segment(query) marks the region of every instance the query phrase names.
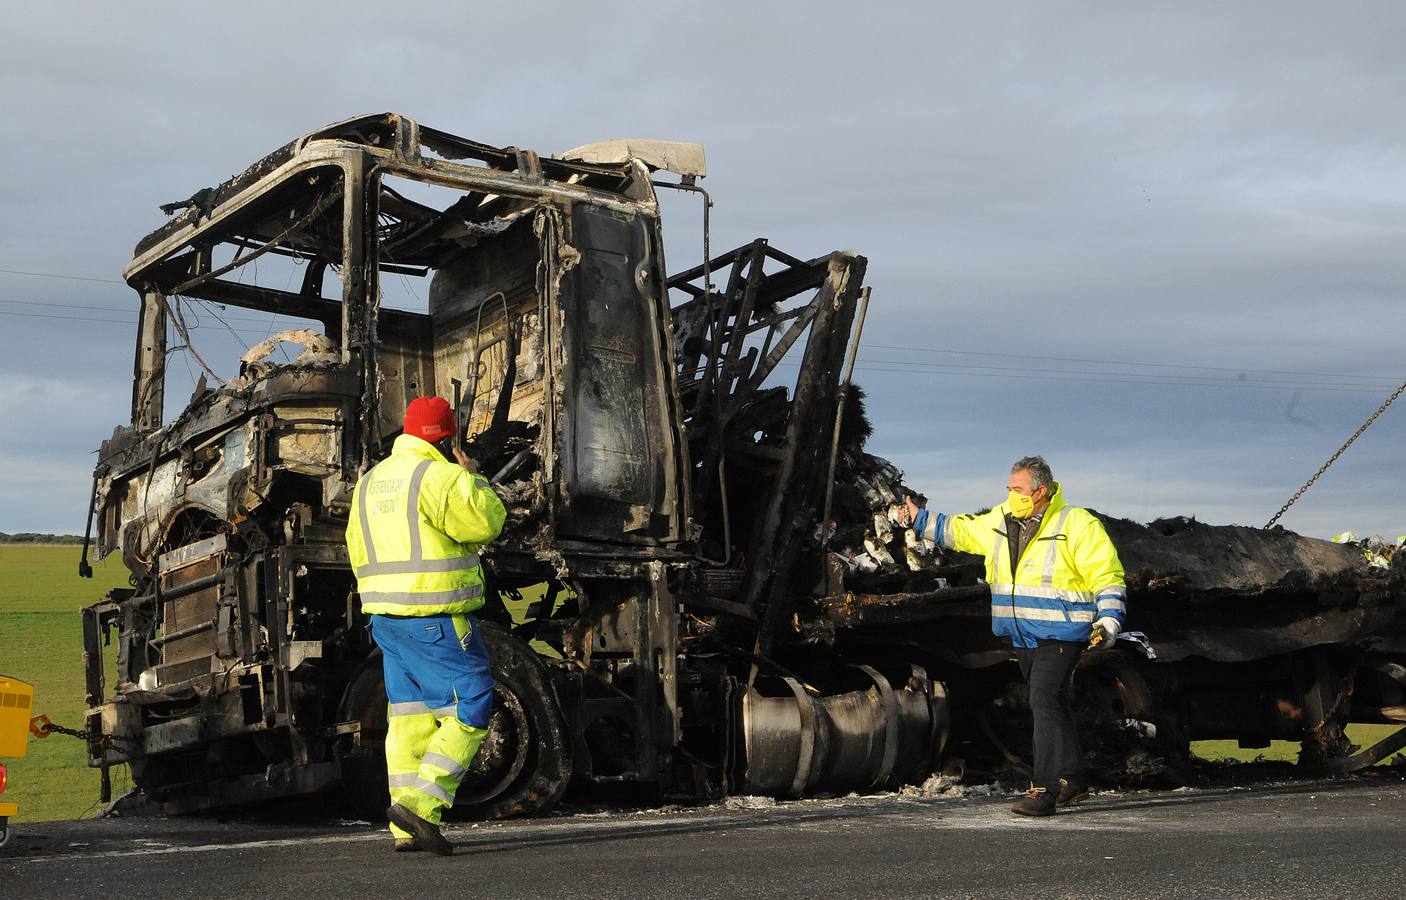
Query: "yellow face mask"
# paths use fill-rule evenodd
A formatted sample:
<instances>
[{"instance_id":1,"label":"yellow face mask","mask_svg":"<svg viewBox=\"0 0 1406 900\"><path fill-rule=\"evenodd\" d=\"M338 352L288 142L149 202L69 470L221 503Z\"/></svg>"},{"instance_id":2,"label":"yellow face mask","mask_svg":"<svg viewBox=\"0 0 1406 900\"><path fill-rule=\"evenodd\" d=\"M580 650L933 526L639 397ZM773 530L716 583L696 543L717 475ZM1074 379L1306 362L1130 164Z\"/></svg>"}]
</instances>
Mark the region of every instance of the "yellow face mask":
<instances>
[{"instance_id":1,"label":"yellow face mask","mask_svg":"<svg viewBox=\"0 0 1406 900\"><path fill-rule=\"evenodd\" d=\"M1030 495L1022 494L1012 490L1008 495L1007 505L1011 514L1017 518L1022 519L1030 517L1034 510L1034 500Z\"/></svg>"}]
</instances>

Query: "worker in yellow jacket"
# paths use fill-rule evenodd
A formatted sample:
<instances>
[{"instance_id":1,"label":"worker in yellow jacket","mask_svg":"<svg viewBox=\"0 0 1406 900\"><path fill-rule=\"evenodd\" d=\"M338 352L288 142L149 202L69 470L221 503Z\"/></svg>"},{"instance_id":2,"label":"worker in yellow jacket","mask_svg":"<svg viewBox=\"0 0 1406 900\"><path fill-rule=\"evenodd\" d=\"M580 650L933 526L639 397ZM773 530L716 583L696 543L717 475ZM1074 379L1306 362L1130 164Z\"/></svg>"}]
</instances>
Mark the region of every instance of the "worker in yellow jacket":
<instances>
[{"instance_id":1,"label":"worker in yellow jacket","mask_svg":"<svg viewBox=\"0 0 1406 900\"><path fill-rule=\"evenodd\" d=\"M932 514L905 497L910 524L921 536L949 549L985 556L985 578L991 590L992 632L1010 639L1022 673L1029 686L1033 725L1034 778L1031 788L1010 810L1021 815L1044 816L1087 796L1088 788L1070 701L1070 690L1075 666L1085 647L1111 646L1123 626L1127 612L1124 571L1115 548L1100 521L1087 510L1067 505L1046 461L1040 456L1022 458L1012 466L1006 502L981 515Z\"/></svg>"},{"instance_id":2,"label":"worker in yellow jacket","mask_svg":"<svg viewBox=\"0 0 1406 900\"><path fill-rule=\"evenodd\" d=\"M493 684L486 648L471 613L483 605L485 585L477 551L499 535L506 515L503 504L466 454L454 447L455 464L437 444L453 437L457 426L453 411L442 397L416 398L406 410L403 433L395 441L390 455L364 475L356 485L346 539L363 611L370 616L369 630L383 654L389 718L385 749L392 805L387 812L397 851L423 849L445 856L454 850L440 830L441 812L452 805L455 791L488 730Z\"/></svg>"}]
</instances>

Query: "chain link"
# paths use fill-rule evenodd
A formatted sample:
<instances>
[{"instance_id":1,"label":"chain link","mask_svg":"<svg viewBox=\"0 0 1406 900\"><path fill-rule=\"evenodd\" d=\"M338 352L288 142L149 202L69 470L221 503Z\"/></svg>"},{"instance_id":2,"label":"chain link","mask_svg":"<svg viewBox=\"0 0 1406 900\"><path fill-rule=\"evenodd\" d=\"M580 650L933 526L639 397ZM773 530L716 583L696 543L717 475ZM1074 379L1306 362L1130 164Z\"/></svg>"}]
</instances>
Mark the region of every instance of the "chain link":
<instances>
[{"instance_id":1,"label":"chain link","mask_svg":"<svg viewBox=\"0 0 1406 900\"><path fill-rule=\"evenodd\" d=\"M1279 510L1265 525L1265 529L1272 527L1278 520L1326 471L1371 424L1399 397L1406 391L1406 382L1402 383L1388 399L1382 403L1374 413L1370 415L1356 431Z\"/></svg>"},{"instance_id":2,"label":"chain link","mask_svg":"<svg viewBox=\"0 0 1406 900\"><path fill-rule=\"evenodd\" d=\"M30 729L32 733L41 738L56 733L70 736L81 740L88 741L92 739L91 733L86 729L72 729L49 721L47 715L31 718ZM134 739L112 735L99 734L97 739L107 746L116 743L134 743Z\"/></svg>"},{"instance_id":3,"label":"chain link","mask_svg":"<svg viewBox=\"0 0 1406 900\"><path fill-rule=\"evenodd\" d=\"M85 741L89 739L89 733L86 729L80 730L69 728L53 723L45 723L42 727L45 732L52 733L65 734Z\"/></svg>"}]
</instances>

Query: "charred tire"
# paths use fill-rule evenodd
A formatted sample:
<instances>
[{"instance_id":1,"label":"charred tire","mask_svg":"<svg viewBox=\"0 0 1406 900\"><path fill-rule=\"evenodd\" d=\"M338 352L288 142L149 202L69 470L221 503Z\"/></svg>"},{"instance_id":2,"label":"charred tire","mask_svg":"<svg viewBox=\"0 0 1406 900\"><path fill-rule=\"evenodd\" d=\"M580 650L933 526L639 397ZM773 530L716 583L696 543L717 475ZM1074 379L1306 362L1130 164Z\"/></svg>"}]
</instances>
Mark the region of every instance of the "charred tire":
<instances>
[{"instance_id":1,"label":"charred tire","mask_svg":"<svg viewBox=\"0 0 1406 900\"><path fill-rule=\"evenodd\" d=\"M479 628L488 650L494 681L494 701L490 729L456 796L456 809L474 816L499 818L545 812L555 807L568 786L572 771L571 737L547 668L529 645L495 622L479 621Z\"/></svg>"},{"instance_id":2,"label":"charred tire","mask_svg":"<svg viewBox=\"0 0 1406 900\"><path fill-rule=\"evenodd\" d=\"M1075 676L1075 711L1086 755L1093 752L1100 770L1119 773L1115 779L1117 783L1175 785L1187 784L1194 777L1188 766L1188 746L1175 722L1159 709L1149 685L1141 673L1137 659L1117 650L1103 650L1085 654L1077 666Z\"/></svg>"},{"instance_id":3,"label":"charred tire","mask_svg":"<svg viewBox=\"0 0 1406 900\"><path fill-rule=\"evenodd\" d=\"M545 812L553 808L567 788L572 771L570 735L546 666L528 645L494 622L479 621L478 626L488 650L494 682L494 699L489 731L456 793L455 811L469 816L499 818ZM358 719L362 727L362 752L343 757L343 797L349 812L368 818L383 816L388 794L384 755L387 701L379 652L366 660L349 685L342 701L342 720Z\"/></svg>"},{"instance_id":4,"label":"charred tire","mask_svg":"<svg viewBox=\"0 0 1406 900\"><path fill-rule=\"evenodd\" d=\"M1075 676L1081 700L1085 703L1091 718L1107 721L1120 722L1125 720L1152 721L1155 714L1152 694L1145 680L1128 658L1118 651L1097 651L1085 654L1078 663Z\"/></svg>"}]
</instances>

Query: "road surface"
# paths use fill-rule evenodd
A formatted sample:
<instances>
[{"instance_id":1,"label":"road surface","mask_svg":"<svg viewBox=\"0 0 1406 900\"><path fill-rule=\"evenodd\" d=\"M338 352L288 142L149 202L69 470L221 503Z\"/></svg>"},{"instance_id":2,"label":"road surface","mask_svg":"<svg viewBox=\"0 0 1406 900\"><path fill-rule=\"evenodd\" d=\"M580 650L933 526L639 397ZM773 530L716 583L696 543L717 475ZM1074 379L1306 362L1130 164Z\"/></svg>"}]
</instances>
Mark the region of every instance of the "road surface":
<instances>
[{"instance_id":1,"label":"road surface","mask_svg":"<svg viewBox=\"0 0 1406 900\"><path fill-rule=\"evenodd\" d=\"M452 858L392 852L387 834L368 822L246 818L116 819L26 825L0 860L0 897L288 897L304 900L350 897L712 897L1109 896L1130 897L1399 897L1404 890L1399 858L1406 833L1406 783L1380 778L1229 789L1095 795L1079 807L1050 819L1026 820L1009 814L1010 796L931 797L894 795L776 803L758 798L738 798L714 806L621 813L585 813L499 823L453 823L445 829L459 850Z\"/></svg>"}]
</instances>

